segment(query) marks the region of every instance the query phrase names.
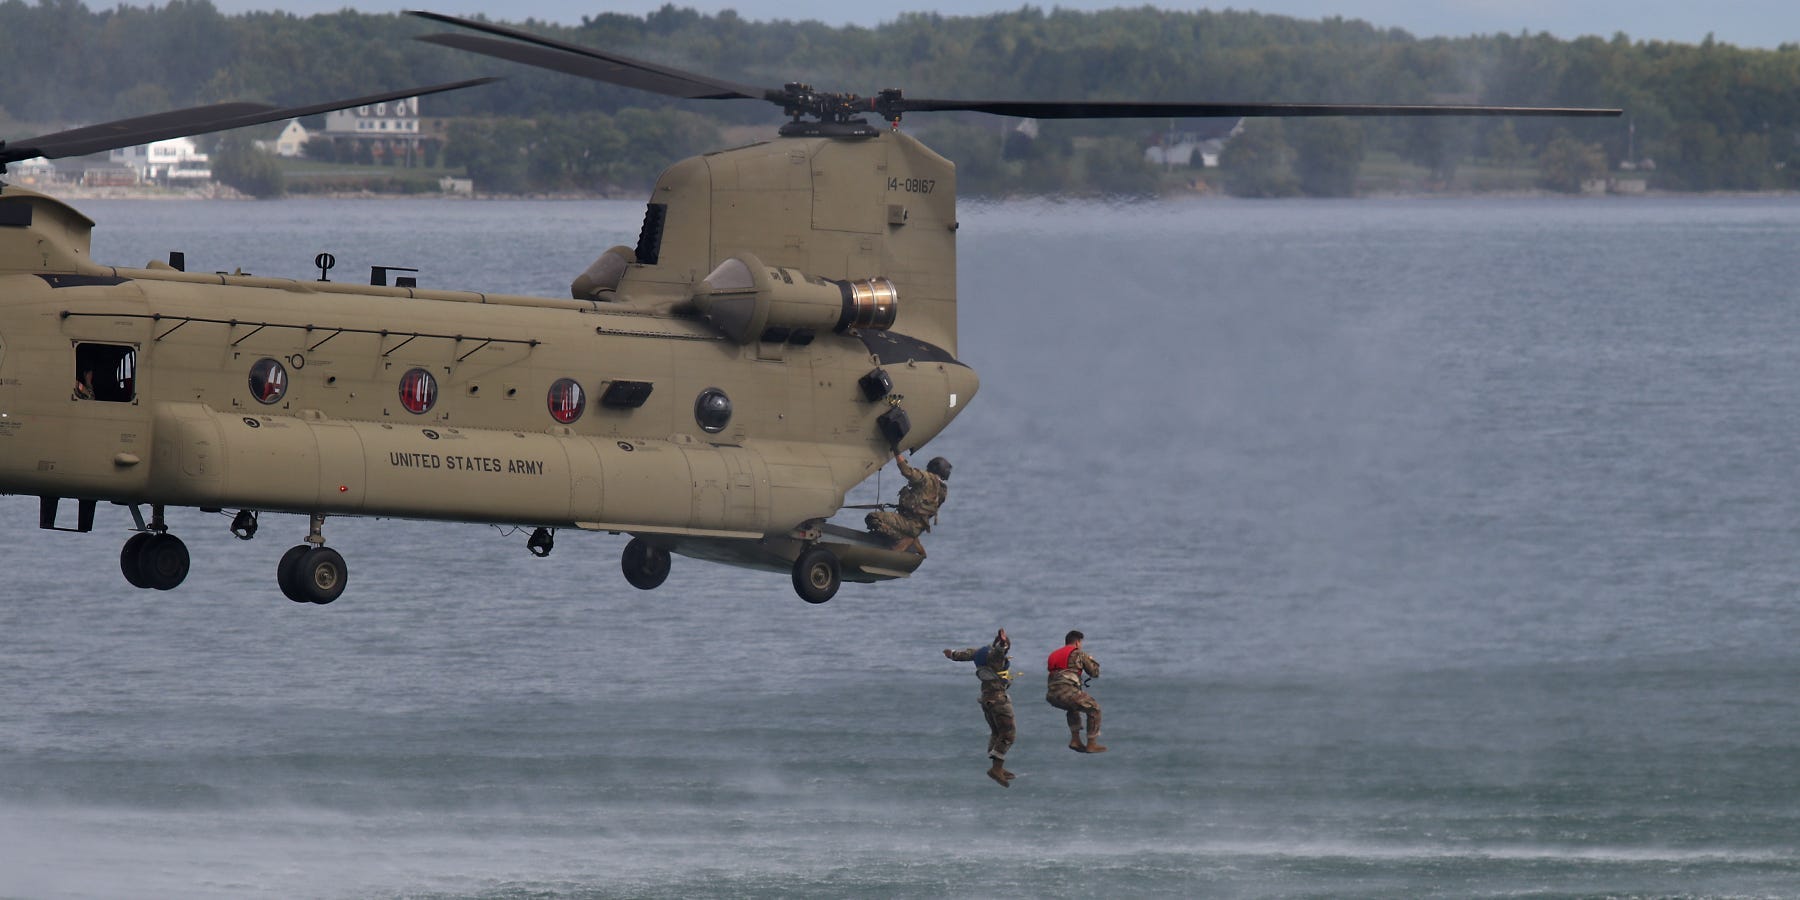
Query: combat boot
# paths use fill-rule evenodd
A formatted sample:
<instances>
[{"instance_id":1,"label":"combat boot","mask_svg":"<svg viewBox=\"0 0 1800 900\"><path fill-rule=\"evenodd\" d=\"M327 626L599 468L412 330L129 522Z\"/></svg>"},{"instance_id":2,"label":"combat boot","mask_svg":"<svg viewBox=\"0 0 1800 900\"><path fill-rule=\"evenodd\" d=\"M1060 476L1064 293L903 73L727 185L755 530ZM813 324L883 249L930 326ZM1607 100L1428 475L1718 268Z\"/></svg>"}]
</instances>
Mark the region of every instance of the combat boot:
<instances>
[{"instance_id":1,"label":"combat boot","mask_svg":"<svg viewBox=\"0 0 1800 900\"><path fill-rule=\"evenodd\" d=\"M1099 753L1106 752L1108 748L1098 743L1099 733L1089 734L1085 752L1090 753Z\"/></svg>"},{"instance_id":2,"label":"combat boot","mask_svg":"<svg viewBox=\"0 0 1800 900\"><path fill-rule=\"evenodd\" d=\"M992 779L998 783L1003 787L1010 787L1010 783L1011 773L1005 771L999 758L994 758L992 767L985 773Z\"/></svg>"},{"instance_id":3,"label":"combat boot","mask_svg":"<svg viewBox=\"0 0 1800 900\"><path fill-rule=\"evenodd\" d=\"M1072 750L1079 753L1089 752L1087 748L1082 742L1080 732L1072 732L1070 741L1068 746Z\"/></svg>"}]
</instances>

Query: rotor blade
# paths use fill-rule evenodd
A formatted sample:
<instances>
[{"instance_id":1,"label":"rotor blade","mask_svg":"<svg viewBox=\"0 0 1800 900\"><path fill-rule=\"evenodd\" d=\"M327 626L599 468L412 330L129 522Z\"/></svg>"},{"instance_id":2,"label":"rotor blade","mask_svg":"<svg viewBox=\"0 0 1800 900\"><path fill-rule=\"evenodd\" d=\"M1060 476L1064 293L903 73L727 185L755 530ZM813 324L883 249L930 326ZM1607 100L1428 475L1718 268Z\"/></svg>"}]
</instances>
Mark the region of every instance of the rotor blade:
<instances>
[{"instance_id":1,"label":"rotor blade","mask_svg":"<svg viewBox=\"0 0 1800 900\"><path fill-rule=\"evenodd\" d=\"M36 157L59 158L82 155L137 145L165 139L220 131L489 83L498 79L489 77L403 90L295 107L283 107L251 102L230 102L170 111L94 125L10 142L0 148L0 164Z\"/></svg>"},{"instance_id":2,"label":"rotor blade","mask_svg":"<svg viewBox=\"0 0 1800 900\"><path fill-rule=\"evenodd\" d=\"M222 118L230 119L252 114L270 108L265 104L245 102L230 102L157 113L8 142L0 151L0 161L11 162L38 156L53 158L81 154L58 152L61 147L80 146L89 141L107 141L120 135L134 135L140 132L157 132L168 129L198 128ZM128 143L118 146L132 146Z\"/></svg>"},{"instance_id":3,"label":"rotor blade","mask_svg":"<svg viewBox=\"0 0 1800 900\"><path fill-rule=\"evenodd\" d=\"M413 15L512 39L507 41L462 34L435 34L420 36L417 40L491 56L515 62L633 88L688 99L770 99L769 91L560 41L502 26L424 11L408 11Z\"/></svg>"},{"instance_id":4,"label":"rotor blade","mask_svg":"<svg viewBox=\"0 0 1800 900\"><path fill-rule=\"evenodd\" d=\"M1025 118L1062 119L1105 118L1261 117L1266 116L1310 117L1325 116L1619 116L1623 110L1616 109L1449 105L1291 104L1281 103L1192 103L1168 102L947 100L903 98L894 106L897 112L930 111L972 111Z\"/></svg>"}]
</instances>

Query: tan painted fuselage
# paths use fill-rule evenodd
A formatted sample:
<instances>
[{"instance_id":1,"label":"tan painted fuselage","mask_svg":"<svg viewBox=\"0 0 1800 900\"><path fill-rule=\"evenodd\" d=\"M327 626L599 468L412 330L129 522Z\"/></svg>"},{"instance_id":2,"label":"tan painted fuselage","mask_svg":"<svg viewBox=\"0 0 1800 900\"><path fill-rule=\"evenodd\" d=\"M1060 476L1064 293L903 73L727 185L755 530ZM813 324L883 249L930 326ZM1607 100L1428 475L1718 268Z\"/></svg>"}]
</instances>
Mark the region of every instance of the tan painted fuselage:
<instances>
[{"instance_id":1,"label":"tan painted fuselage","mask_svg":"<svg viewBox=\"0 0 1800 900\"><path fill-rule=\"evenodd\" d=\"M978 389L974 371L956 360L954 169L903 133L861 139L788 138L686 160L664 173L650 200L664 208L619 271L575 287L576 298L545 298L115 267L88 259L88 219L55 199L9 186L0 193L0 492L137 504L468 521L629 532L668 549L731 562L780 567L843 502L845 493L889 460L892 447L878 420L897 405L911 424L898 446L921 447L942 431ZM857 279L887 278L901 300L892 328L812 327L803 310L743 289L741 308L757 310L755 334L724 328L705 304L726 295L705 280L721 262L744 258L778 288L812 280L822 292ZM726 395L730 415L716 431L703 428L695 406L710 389ZM601 403L615 383L636 383L641 405ZM859 381L876 368L890 376L892 392L872 399ZM106 387L94 396L78 385L97 358ZM415 370L429 374L431 406L424 406Z\"/></svg>"}]
</instances>

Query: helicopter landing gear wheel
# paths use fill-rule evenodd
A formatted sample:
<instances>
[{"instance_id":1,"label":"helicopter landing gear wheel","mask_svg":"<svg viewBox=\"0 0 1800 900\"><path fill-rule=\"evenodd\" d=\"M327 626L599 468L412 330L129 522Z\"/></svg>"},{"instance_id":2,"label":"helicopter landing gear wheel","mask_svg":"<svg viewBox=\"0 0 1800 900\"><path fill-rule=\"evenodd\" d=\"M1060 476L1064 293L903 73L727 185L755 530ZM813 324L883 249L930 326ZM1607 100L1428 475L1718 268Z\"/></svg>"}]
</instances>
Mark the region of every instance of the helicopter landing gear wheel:
<instances>
[{"instance_id":1,"label":"helicopter landing gear wheel","mask_svg":"<svg viewBox=\"0 0 1800 900\"><path fill-rule=\"evenodd\" d=\"M295 586L295 574L300 558L313 549L312 545L302 543L289 548L280 559L277 569L277 582L284 596L296 603L311 603L311 599L299 593Z\"/></svg>"},{"instance_id":2,"label":"helicopter landing gear wheel","mask_svg":"<svg viewBox=\"0 0 1800 900\"><path fill-rule=\"evenodd\" d=\"M795 561L792 576L793 585L798 595L808 603L821 604L833 598L841 584L839 563L833 551L823 547L813 546L803 551Z\"/></svg>"},{"instance_id":3,"label":"helicopter landing gear wheel","mask_svg":"<svg viewBox=\"0 0 1800 900\"><path fill-rule=\"evenodd\" d=\"M277 566L277 581L284 595L296 603L330 604L342 594L347 584L347 564L338 552L325 546L322 532L325 515L314 512L311 516L309 535L304 541L285 552Z\"/></svg>"},{"instance_id":4,"label":"helicopter landing gear wheel","mask_svg":"<svg viewBox=\"0 0 1800 900\"><path fill-rule=\"evenodd\" d=\"M633 586L641 590L651 590L661 585L668 577L671 567L671 559L668 551L651 545L639 538L634 538L625 546L621 559L621 567L626 580Z\"/></svg>"},{"instance_id":5,"label":"helicopter landing gear wheel","mask_svg":"<svg viewBox=\"0 0 1800 900\"><path fill-rule=\"evenodd\" d=\"M138 532L126 541L121 550L120 559L121 572L127 581L134 587L141 589L149 589L151 585L143 576L141 568L141 553L143 546L155 536L153 532Z\"/></svg>"},{"instance_id":6,"label":"helicopter landing gear wheel","mask_svg":"<svg viewBox=\"0 0 1800 900\"><path fill-rule=\"evenodd\" d=\"M347 583L347 565L341 555L331 548L301 545L289 550L284 556L278 575L284 594L296 602L324 605L335 601L343 592Z\"/></svg>"},{"instance_id":7,"label":"helicopter landing gear wheel","mask_svg":"<svg viewBox=\"0 0 1800 900\"><path fill-rule=\"evenodd\" d=\"M150 534L136 551L139 575L144 586L162 591L172 590L183 582L190 569L190 556L184 543L175 535L164 533Z\"/></svg>"}]
</instances>

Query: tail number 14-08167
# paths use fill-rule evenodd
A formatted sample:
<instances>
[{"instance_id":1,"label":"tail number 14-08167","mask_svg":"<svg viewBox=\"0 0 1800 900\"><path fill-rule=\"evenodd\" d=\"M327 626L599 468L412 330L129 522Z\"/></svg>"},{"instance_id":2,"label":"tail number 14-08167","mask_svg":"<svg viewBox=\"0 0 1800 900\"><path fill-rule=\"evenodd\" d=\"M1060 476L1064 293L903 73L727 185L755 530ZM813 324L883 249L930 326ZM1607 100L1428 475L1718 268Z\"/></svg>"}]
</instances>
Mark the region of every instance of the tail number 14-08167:
<instances>
[{"instance_id":1,"label":"tail number 14-08167","mask_svg":"<svg viewBox=\"0 0 1800 900\"><path fill-rule=\"evenodd\" d=\"M887 191L903 191L911 193L930 194L935 186L935 179L904 178L890 177L887 181Z\"/></svg>"}]
</instances>

